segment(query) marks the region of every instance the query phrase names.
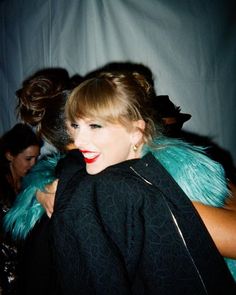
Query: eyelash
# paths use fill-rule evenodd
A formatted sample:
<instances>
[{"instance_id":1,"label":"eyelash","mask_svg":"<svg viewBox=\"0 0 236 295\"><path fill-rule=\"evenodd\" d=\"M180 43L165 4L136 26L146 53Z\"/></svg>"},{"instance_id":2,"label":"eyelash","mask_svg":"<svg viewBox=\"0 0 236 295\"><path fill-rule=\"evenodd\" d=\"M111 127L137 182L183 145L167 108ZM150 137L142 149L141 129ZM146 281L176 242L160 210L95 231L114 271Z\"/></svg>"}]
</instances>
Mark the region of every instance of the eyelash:
<instances>
[{"instance_id":1,"label":"eyelash","mask_svg":"<svg viewBox=\"0 0 236 295\"><path fill-rule=\"evenodd\" d=\"M31 161L32 158L33 160L33 157L29 157L31 158L26 158L26 161Z\"/></svg>"},{"instance_id":2,"label":"eyelash","mask_svg":"<svg viewBox=\"0 0 236 295\"><path fill-rule=\"evenodd\" d=\"M73 129L78 129L79 127L79 125L75 123L72 123L70 124Z\"/></svg>"},{"instance_id":3,"label":"eyelash","mask_svg":"<svg viewBox=\"0 0 236 295\"><path fill-rule=\"evenodd\" d=\"M90 124L91 129L97 129L102 128L102 126L98 124Z\"/></svg>"},{"instance_id":4,"label":"eyelash","mask_svg":"<svg viewBox=\"0 0 236 295\"><path fill-rule=\"evenodd\" d=\"M98 129L102 128L102 126L98 124L92 123L88 125L91 127L89 128L94 129ZM73 129L78 129L79 127L79 125L75 123L72 123L70 124Z\"/></svg>"}]
</instances>

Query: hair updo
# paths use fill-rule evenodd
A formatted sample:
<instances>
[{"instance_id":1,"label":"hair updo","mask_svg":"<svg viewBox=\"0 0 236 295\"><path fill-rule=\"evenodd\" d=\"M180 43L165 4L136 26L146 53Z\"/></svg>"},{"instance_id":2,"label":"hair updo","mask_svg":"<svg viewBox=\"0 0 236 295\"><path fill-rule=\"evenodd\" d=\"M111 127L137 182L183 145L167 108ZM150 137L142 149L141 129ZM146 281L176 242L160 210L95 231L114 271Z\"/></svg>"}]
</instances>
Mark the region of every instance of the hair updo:
<instances>
[{"instance_id":1,"label":"hair updo","mask_svg":"<svg viewBox=\"0 0 236 295\"><path fill-rule=\"evenodd\" d=\"M48 77L44 75L41 75L30 78L23 82L23 87L15 92L18 98L18 102L17 109L19 117L25 122L33 126L35 126L41 121L43 116L45 112L45 108L46 108L50 100L60 92L66 88L65 83L57 83L52 77Z\"/></svg>"},{"instance_id":2,"label":"hair updo","mask_svg":"<svg viewBox=\"0 0 236 295\"><path fill-rule=\"evenodd\" d=\"M16 94L18 98L18 103L17 108L18 114L21 120L35 127L37 134L61 151L65 150L67 145L71 143L72 141L67 132L65 121L65 115L64 113L65 105L69 91L65 90L70 88L70 83L69 76L61 77L54 75L46 74L36 75L24 81L22 88L17 91Z\"/></svg>"}]
</instances>

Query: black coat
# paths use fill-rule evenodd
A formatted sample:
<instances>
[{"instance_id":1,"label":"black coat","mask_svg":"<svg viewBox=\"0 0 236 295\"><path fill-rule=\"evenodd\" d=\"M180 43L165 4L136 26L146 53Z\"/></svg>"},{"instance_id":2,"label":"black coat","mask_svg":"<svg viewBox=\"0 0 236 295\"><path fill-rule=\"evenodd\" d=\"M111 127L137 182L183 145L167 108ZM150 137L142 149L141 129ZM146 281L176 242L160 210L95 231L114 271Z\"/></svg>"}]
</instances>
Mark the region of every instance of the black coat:
<instances>
[{"instance_id":1,"label":"black coat","mask_svg":"<svg viewBox=\"0 0 236 295\"><path fill-rule=\"evenodd\" d=\"M50 225L51 219L49 219L45 213L40 220L34 227L25 241L20 261L19 280L19 295L46 295L48 294L53 295L60 294L60 290L57 278L57 273L52 259L54 250L51 243L51 238ZM56 173L59 179L58 188L61 192L65 190L71 193L76 186L76 172L83 168L84 164L81 153L77 150L72 150L67 153L66 157L59 161L56 169ZM61 194L61 198L65 196L65 194Z\"/></svg>"},{"instance_id":2,"label":"black coat","mask_svg":"<svg viewBox=\"0 0 236 295\"><path fill-rule=\"evenodd\" d=\"M101 295L112 294L161 294L165 295L182 294L200 295L205 294L235 294L235 284L222 258L198 214L185 194L162 166L150 155L150 154L139 160L131 160L108 168L96 175L89 176L82 173L78 177L77 187L75 193L67 195L62 202L58 202L52 219L51 227L53 239L54 256L59 280L62 290L62 294L97 294Z\"/></svg>"}]
</instances>

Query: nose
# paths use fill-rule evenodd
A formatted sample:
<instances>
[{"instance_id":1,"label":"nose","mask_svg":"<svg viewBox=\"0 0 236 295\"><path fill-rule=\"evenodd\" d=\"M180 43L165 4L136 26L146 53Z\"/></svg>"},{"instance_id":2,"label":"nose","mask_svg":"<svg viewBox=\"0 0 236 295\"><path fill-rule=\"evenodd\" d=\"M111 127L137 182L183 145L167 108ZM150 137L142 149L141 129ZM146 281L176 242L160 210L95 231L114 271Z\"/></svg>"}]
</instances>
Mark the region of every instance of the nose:
<instances>
[{"instance_id":1,"label":"nose","mask_svg":"<svg viewBox=\"0 0 236 295\"><path fill-rule=\"evenodd\" d=\"M75 135L74 138L74 143L77 148L79 148L81 140L80 142L80 140L78 135Z\"/></svg>"},{"instance_id":2,"label":"nose","mask_svg":"<svg viewBox=\"0 0 236 295\"><path fill-rule=\"evenodd\" d=\"M30 164L30 168L32 168L36 163L37 159L36 158L32 158L34 159L31 159Z\"/></svg>"},{"instance_id":3,"label":"nose","mask_svg":"<svg viewBox=\"0 0 236 295\"><path fill-rule=\"evenodd\" d=\"M89 136L87 132L81 128L80 130L75 132L74 137L74 143L76 147L80 149L85 146L89 143Z\"/></svg>"}]
</instances>

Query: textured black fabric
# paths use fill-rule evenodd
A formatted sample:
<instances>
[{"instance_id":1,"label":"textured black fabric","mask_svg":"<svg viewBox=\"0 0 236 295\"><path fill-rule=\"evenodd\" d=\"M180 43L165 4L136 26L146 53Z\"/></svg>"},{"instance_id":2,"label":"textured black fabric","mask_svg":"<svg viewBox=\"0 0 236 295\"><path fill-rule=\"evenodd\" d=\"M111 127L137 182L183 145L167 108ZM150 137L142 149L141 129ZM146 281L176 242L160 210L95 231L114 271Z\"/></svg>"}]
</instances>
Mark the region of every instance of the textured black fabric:
<instances>
[{"instance_id":1,"label":"textured black fabric","mask_svg":"<svg viewBox=\"0 0 236 295\"><path fill-rule=\"evenodd\" d=\"M68 152L65 158L62 159L57 166L57 172L59 180L57 190L55 202L54 207L55 207L55 211L57 210L57 206L64 206L64 202L67 202L67 199L70 199L70 197L73 191L76 187L77 186L78 178L77 174L82 174L86 173L84 167L85 169L85 163L83 159L83 157L81 153L78 149L75 149Z\"/></svg>"},{"instance_id":2,"label":"textured black fabric","mask_svg":"<svg viewBox=\"0 0 236 295\"><path fill-rule=\"evenodd\" d=\"M36 224L32 232L28 236L26 240L22 255L19 272L19 284L20 294L29 295L49 294L53 294L52 291L55 292L56 288L54 274L56 273L53 269L52 258L49 241L49 236L48 225L50 221L46 214L41 218L39 223Z\"/></svg>"},{"instance_id":3,"label":"textured black fabric","mask_svg":"<svg viewBox=\"0 0 236 295\"><path fill-rule=\"evenodd\" d=\"M108 168L99 174L91 176L85 176L82 172L77 175L77 189L72 195L68 194L57 207L52 219L51 227L54 249L54 257L63 294L123 294L161 294L166 295L181 294L235 294L235 285L223 259L220 255L200 218L189 200L168 173L150 154L142 159L129 161Z\"/></svg>"}]
</instances>

